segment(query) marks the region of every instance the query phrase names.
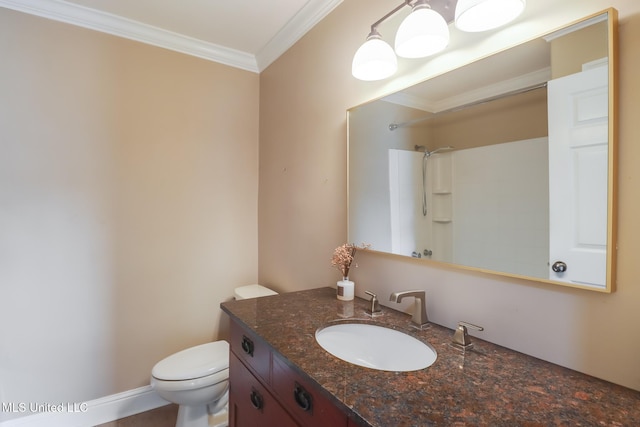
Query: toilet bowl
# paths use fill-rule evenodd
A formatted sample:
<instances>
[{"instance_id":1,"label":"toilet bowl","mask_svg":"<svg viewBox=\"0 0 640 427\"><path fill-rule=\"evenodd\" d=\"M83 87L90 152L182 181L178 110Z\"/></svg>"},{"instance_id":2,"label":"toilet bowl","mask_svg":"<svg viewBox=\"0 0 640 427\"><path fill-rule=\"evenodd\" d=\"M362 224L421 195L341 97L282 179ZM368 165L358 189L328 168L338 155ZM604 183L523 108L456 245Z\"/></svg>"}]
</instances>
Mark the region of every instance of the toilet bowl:
<instances>
[{"instance_id":1,"label":"toilet bowl","mask_svg":"<svg viewBox=\"0 0 640 427\"><path fill-rule=\"evenodd\" d=\"M151 385L162 398L179 406L177 427L208 427L208 415L218 412L225 407L228 399L228 360L229 344L225 341L217 341L192 347L174 354L157 363L152 370Z\"/></svg>"},{"instance_id":2,"label":"toilet bowl","mask_svg":"<svg viewBox=\"0 0 640 427\"><path fill-rule=\"evenodd\" d=\"M153 367L151 377L151 385L162 398L168 401L179 405L176 427L209 427L209 415L213 415L216 427L227 426L228 380L229 372L229 344L223 340L199 345L178 352L167 357L159 362ZM246 299L278 294L273 291L260 285L248 285L234 289L234 295L236 299Z\"/></svg>"}]
</instances>

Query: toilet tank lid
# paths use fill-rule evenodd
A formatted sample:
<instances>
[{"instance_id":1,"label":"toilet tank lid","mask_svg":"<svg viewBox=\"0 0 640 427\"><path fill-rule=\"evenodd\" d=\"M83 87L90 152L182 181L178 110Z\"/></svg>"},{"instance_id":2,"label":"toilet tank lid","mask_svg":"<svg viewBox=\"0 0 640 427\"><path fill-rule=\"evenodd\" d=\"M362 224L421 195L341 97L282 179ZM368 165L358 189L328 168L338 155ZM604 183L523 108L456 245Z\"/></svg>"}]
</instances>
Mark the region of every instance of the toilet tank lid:
<instances>
[{"instance_id":1,"label":"toilet tank lid","mask_svg":"<svg viewBox=\"0 0 640 427\"><path fill-rule=\"evenodd\" d=\"M275 295L278 293L259 284L253 284L235 288L234 293L235 298L239 300L244 299Z\"/></svg>"},{"instance_id":2,"label":"toilet tank lid","mask_svg":"<svg viewBox=\"0 0 640 427\"><path fill-rule=\"evenodd\" d=\"M199 378L211 375L228 368L229 364L229 346L226 341L222 340L192 347L178 352L165 358L156 364L152 370L152 376L161 380L186 380Z\"/></svg>"}]
</instances>

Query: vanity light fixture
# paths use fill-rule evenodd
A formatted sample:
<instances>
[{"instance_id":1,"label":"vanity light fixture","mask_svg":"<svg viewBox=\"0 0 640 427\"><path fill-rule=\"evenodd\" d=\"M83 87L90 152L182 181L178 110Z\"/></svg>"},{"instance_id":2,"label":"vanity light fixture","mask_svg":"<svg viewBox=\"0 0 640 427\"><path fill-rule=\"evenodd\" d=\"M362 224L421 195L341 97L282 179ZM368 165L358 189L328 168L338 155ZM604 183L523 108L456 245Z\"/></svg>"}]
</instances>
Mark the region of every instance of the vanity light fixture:
<instances>
[{"instance_id":1,"label":"vanity light fixture","mask_svg":"<svg viewBox=\"0 0 640 427\"><path fill-rule=\"evenodd\" d=\"M435 54L445 49L449 42L449 30L447 22L443 16L431 7L430 0L406 0L373 24L365 42L355 53L352 63L352 75L359 80L370 81L382 80L394 74L398 69L397 56L405 58L421 58ZM461 30L471 32L483 31L496 28L513 20L523 11L526 0L456 0L449 0L448 4L456 3L455 13L456 27ZM397 31L395 41L395 51L381 36L377 29L380 24L401 10L405 6L412 6L412 12L403 20Z\"/></svg>"},{"instance_id":2,"label":"vanity light fixture","mask_svg":"<svg viewBox=\"0 0 640 427\"><path fill-rule=\"evenodd\" d=\"M417 0L413 6L412 11L402 22L397 30L395 42L395 51L398 56L405 58L422 58L439 52L445 49L449 42L449 32L448 25L444 18L437 12L433 10L426 0Z\"/></svg>"},{"instance_id":3,"label":"vanity light fixture","mask_svg":"<svg viewBox=\"0 0 640 427\"><path fill-rule=\"evenodd\" d=\"M478 32L490 30L504 25L513 20L521 14L525 7L526 0L458 0L455 11L455 25L459 30L467 32Z\"/></svg>"},{"instance_id":4,"label":"vanity light fixture","mask_svg":"<svg viewBox=\"0 0 640 427\"><path fill-rule=\"evenodd\" d=\"M371 32L368 36L366 42L359 48L354 56L352 64L352 75L360 80L369 81L382 80L394 74L398 67L396 55L390 45L383 40L373 25Z\"/></svg>"}]
</instances>

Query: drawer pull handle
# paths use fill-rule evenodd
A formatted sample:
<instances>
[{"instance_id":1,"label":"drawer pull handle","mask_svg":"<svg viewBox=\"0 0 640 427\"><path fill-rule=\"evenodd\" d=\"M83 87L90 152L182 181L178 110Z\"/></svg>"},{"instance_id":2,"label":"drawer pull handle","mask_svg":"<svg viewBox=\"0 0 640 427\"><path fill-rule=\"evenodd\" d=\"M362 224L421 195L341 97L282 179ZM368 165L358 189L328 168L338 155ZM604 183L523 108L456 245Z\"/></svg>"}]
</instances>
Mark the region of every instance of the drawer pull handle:
<instances>
[{"instance_id":1,"label":"drawer pull handle","mask_svg":"<svg viewBox=\"0 0 640 427\"><path fill-rule=\"evenodd\" d=\"M260 393L253 389L250 395L250 400L253 407L258 410L262 410L263 406L264 403L263 398Z\"/></svg>"},{"instance_id":2,"label":"drawer pull handle","mask_svg":"<svg viewBox=\"0 0 640 427\"><path fill-rule=\"evenodd\" d=\"M312 397L303 387L296 383L294 389L294 400L302 410L306 412L311 411L312 407Z\"/></svg>"},{"instance_id":3,"label":"drawer pull handle","mask_svg":"<svg viewBox=\"0 0 640 427\"><path fill-rule=\"evenodd\" d=\"M254 349L254 345L252 341L253 340L251 340L245 336L243 336L242 339L241 346L244 352L249 355L253 357Z\"/></svg>"}]
</instances>

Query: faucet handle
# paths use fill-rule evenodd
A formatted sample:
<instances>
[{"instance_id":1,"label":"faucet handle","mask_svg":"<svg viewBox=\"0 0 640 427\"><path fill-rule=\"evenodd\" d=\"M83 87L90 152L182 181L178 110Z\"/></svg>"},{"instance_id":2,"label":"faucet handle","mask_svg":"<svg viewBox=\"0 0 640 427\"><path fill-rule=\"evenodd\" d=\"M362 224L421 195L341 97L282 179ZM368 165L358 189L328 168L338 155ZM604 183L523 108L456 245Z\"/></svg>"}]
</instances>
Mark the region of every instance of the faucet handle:
<instances>
[{"instance_id":1,"label":"faucet handle","mask_svg":"<svg viewBox=\"0 0 640 427\"><path fill-rule=\"evenodd\" d=\"M371 296L371 300L369 301L370 305L368 307L366 311L366 314L370 315L373 317L381 314L382 312L378 302L377 295L370 291L365 291L366 294Z\"/></svg>"},{"instance_id":2,"label":"faucet handle","mask_svg":"<svg viewBox=\"0 0 640 427\"><path fill-rule=\"evenodd\" d=\"M458 346L461 346L463 349L470 348L473 344L467 330L469 328L480 331L484 331L483 327L468 323L469 322L460 321L456 330L452 338L453 343Z\"/></svg>"}]
</instances>

